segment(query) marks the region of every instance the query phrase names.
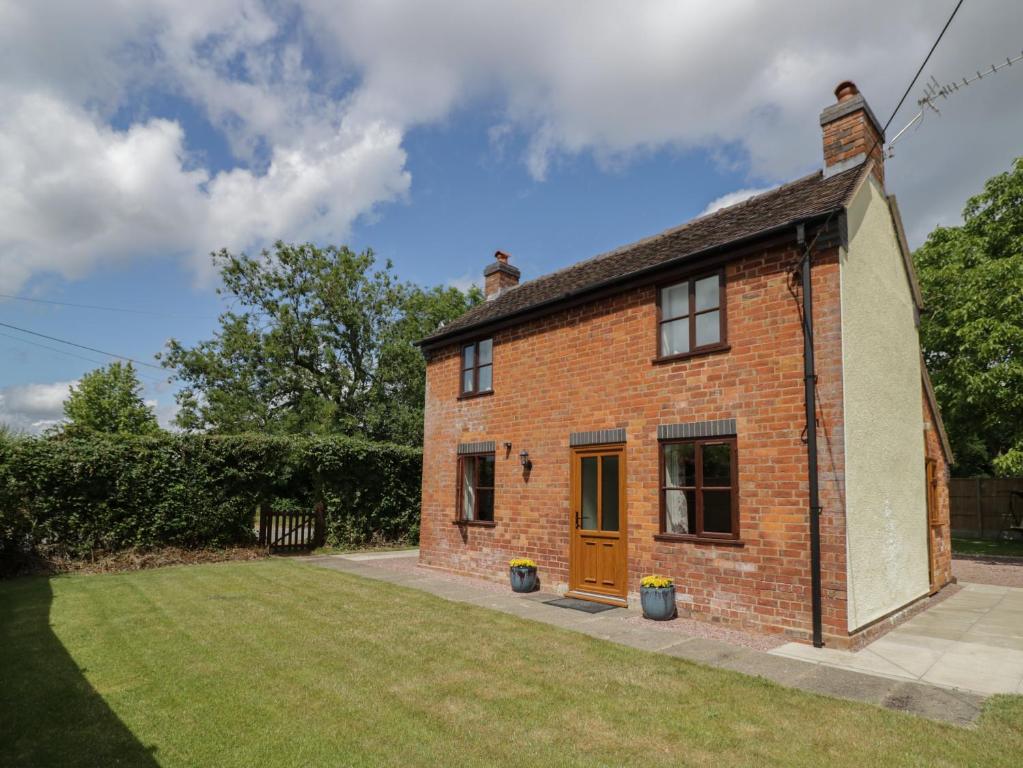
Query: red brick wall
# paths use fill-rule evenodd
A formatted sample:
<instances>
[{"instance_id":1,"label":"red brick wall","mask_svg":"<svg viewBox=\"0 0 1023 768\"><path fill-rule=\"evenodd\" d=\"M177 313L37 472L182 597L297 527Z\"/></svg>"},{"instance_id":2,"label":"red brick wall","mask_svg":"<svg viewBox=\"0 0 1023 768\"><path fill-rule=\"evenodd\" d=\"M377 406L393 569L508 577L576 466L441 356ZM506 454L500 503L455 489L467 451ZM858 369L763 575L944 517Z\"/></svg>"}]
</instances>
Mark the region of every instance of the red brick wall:
<instances>
[{"instance_id":1,"label":"red brick wall","mask_svg":"<svg viewBox=\"0 0 1023 768\"><path fill-rule=\"evenodd\" d=\"M636 592L641 575L657 572L675 577L681 608L700 618L807 639L811 628L806 448L801 439L804 423L802 342L797 299L789 289L790 270L797 260L796 251L776 249L749 256L727 267L728 351L657 365L655 287L641 287L496 333L494 337L494 395L458 401L458 347L432 352L428 365L420 562L426 565L504 580L509 557L526 555L538 561L541 581L549 588L568 583L570 433L616 427L626 428L629 590ZM737 419L741 547L654 541L659 519L657 425L725 418ZM819 458L823 507L822 538L825 635L847 637L841 390L841 350L838 264L834 253L814 262L814 287L819 406ZM455 526L457 443L489 439L497 442L495 527ZM525 479L516 454L528 449L534 467ZM502 444L514 444L507 459Z\"/></svg>"},{"instance_id":2,"label":"red brick wall","mask_svg":"<svg viewBox=\"0 0 1023 768\"><path fill-rule=\"evenodd\" d=\"M948 473L948 467L937 426L937 421L928 397L924 394L923 399L926 457L937 461L936 474L938 481L936 500L940 525L930 527L930 553L933 585L941 588L952 581L951 556L951 536Z\"/></svg>"}]
</instances>

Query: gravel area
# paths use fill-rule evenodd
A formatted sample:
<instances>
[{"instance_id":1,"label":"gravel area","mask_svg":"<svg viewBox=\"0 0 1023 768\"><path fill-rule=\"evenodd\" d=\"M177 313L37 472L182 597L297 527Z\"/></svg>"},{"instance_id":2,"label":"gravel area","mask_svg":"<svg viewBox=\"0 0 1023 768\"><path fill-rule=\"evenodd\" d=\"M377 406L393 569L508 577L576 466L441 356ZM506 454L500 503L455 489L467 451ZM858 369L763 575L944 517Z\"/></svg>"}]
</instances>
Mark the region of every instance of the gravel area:
<instances>
[{"instance_id":1,"label":"gravel area","mask_svg":"<svg viewBox=\"0 0 1023 768\"><path fill-rule=\"evenodd\" d=\"M963 582L1023 588L1023 564L999 562L992 560L983 561L979 560L953 558L952 567L954 577Z\"/></svg>"}]
</instances>

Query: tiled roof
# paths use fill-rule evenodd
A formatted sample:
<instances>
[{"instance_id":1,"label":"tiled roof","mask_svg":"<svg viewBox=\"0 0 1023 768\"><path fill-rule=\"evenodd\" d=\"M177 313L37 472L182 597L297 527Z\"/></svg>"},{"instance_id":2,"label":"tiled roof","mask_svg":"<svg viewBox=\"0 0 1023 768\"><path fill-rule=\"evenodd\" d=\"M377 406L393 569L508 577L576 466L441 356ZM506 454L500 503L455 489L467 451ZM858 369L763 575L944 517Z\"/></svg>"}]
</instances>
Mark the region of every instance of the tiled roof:
<instances>
[{"instance_id":1,"label":"tiled roof","mask_svg":"<svg viewBox=\"0 0 1023 768\"><path fill-rule=\"evenodd\" d=\"M422 344L429 345L446 338L586 291L622 280L634 274L668 263L830 213L844 207L864 169L862 165L826 178L818 172L648 238L523 283L475 307L422 340Z\"/></svg>"}]
</instances>

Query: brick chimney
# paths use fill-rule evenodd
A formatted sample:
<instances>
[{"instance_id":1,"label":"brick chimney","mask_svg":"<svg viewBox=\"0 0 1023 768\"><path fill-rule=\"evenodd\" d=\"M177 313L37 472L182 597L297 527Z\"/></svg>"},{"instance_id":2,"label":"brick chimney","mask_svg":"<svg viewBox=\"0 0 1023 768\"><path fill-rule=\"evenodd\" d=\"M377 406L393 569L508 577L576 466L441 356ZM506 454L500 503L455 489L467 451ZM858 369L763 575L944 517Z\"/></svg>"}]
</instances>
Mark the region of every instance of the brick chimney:
<instances>
[{"instance_id":1,"label":"brick chimney","mask_svg":"<svg viewBox=\"0 0 1023 768\"><path fill-rule=\"evenodd\" d=\"M884 180L883 129L855 84L850 81L844 81L835 88L836 103L825 108L820 115L820 122L823 130L824 174L827 177L857 165L865 159L868 152L875 162L874 173L883 186Z\"/></svg>"},{"instance_id":2,"label":"brick chimney","mask_svg":"<svg viewBox=\"0 0 1023 768\"><path fill-rule=\"evenodd\" d=\"M485 293L487 300L493 299L509 289L519 284L520 270L509 264L509 255L498 250L495 254L495 260L484 269L485 287Z\"/></svg>"}]
</instances>

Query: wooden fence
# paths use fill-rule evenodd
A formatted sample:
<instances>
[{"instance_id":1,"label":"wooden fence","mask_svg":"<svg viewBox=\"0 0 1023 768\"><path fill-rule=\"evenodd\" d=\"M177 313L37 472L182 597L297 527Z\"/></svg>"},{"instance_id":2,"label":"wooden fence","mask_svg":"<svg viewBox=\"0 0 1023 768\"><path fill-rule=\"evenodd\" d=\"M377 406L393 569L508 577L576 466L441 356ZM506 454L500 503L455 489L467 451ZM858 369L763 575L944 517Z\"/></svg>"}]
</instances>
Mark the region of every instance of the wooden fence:
<instances>
[{"instance_id":1,"label":"wooden fence","mask_svg":"<svg viewBox=\"0 0 1023 768\"><path fill-rule=\"evenodd\" d=\"M949 484L951 525L953 537L996 539L1013 526L1013 517L1017 526L1023 513L1023 478L951 478Z\"/></svg>"}]
</instances>

